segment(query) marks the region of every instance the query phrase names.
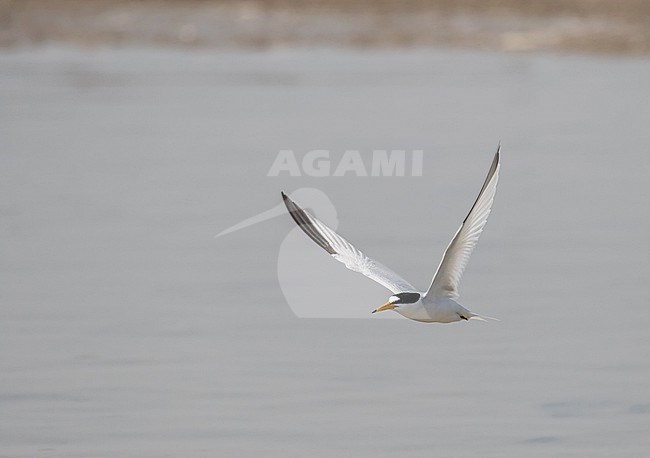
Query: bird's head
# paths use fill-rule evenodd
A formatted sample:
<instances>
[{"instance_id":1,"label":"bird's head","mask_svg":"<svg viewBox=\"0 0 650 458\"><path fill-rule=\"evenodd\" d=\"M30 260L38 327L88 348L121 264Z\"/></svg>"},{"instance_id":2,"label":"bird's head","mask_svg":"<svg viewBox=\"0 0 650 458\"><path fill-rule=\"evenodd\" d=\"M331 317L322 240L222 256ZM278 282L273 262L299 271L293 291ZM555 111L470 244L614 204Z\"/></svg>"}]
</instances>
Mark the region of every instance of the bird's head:
<instances>
[{"instance_id":1,"label":"bird's head","mask_svg":"<svg viewBox=\"0 0 650 458\"><path fill-rule=\"evenodd\" d=\"M392 310L399 307L404 305L417 303L420 299L421 295L416 292L402 292L391 296L386 303L375 309L372 313L380 312L387 310Z\"/></svg>"}]
</instances>

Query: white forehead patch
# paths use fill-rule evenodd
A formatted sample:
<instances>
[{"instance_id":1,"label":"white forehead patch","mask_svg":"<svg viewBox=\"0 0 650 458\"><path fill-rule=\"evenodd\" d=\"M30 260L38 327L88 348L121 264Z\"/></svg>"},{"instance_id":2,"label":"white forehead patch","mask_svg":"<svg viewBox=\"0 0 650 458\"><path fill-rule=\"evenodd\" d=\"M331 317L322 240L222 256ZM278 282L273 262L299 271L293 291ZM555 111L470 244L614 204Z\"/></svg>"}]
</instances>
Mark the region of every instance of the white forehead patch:
<instances>
[{"instance_id":1,"label":"white forehead patch","mask_svg":"<svg viewBox=\"0 0 650 458\"><path fill-rule=\"evenodd\" d=\"M393 303L399 300L399 297L395 296L391 296L389 299L389 302L392 303Z\"/></svg>"}]
</instances>

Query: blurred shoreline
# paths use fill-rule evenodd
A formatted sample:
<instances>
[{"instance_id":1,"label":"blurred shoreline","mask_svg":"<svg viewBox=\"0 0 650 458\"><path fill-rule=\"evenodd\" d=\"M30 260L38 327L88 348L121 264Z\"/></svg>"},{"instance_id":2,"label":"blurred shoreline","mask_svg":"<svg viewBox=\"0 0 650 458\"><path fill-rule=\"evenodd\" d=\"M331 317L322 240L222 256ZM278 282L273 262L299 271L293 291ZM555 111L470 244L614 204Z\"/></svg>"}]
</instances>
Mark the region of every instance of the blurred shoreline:
<instances>
[{"instance_id":1,"label":"blurred shoreline","mask_svg":"<svg viewBox=\"0 0 650 458\"><path fill-rule=\"evenodd\" d=\"M62 44L86 46L179 46L209 48L266 48L308 46L387 48L418 47L456 47L517 52L552 52L639 55L650 55L650 2L635 0L606 1L602 0L539 0L532 2L521 0L482 1L478 0L403 1L387 0L314 0L213 1L191 0L147 0L136 2L117 0L0 0L0 47L7 48Z\"/></svg>"}]
</instances>

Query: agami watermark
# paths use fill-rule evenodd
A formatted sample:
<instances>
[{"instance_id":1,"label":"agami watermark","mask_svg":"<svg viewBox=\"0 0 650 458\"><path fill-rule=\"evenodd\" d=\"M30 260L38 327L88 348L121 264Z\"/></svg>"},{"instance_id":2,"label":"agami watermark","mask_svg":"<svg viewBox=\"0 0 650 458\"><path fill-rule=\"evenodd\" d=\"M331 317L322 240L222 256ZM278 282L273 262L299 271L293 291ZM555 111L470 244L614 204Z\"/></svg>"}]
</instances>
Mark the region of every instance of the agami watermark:
<instances>
[{"instance_id":1,"label":"agami watermark","mask_svg":"<svg viewBox=\"0 0 650 458\"><path fill-rule=\"evenodd\" d=\"M373 150L371 154L366 154L365 162L360 150L346 150L337 161L337 155L331 155L329 150L322 150L319 149L296 155L293 150L280 150L266 176L275 177L284 175L291 176L334 177L354 176L359 177L394 177L411 176L418 177L423 175L423 150L413 150L409 152L405 150Z\"/></svg>"},{"instance_id":2,"label":"agami watermark","mask_svg":"<svg viewBox=\"0 0 650 458\"><path fill-rule=\"evenodd\" d=\"M285 236L278 249L277 276L279 285L286 302L297 317L322 318L377 318L369 313L369 304L384 300L386 292L380 285L371 281L364 281L340 263L334 262L298 228L294 226ZM299 152L287 149L278 152L267 173L269 177L423 177L423 150L377 150L367 151L353 150L333 151L318 149ZM337 210L330 198L322 190L311 187L291 190L290 197L305 206L308 212L316 216L333 230L338 228ZM276 217L291 218L284 203L279 202L275 207L260 212L220 232L217 237L245 229ZM340 290L346 291L345 300L340 299ZM397 318L396 314L383 316L379 318Z\"/></svg>"}]
</instances>

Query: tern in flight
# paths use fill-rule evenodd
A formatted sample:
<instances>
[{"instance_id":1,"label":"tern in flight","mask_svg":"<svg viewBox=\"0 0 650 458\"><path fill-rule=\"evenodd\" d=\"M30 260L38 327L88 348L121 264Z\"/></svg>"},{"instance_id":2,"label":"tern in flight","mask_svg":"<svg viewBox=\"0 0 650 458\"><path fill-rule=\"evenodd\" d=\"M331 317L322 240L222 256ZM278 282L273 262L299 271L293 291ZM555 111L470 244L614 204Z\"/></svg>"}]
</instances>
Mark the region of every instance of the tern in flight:
<instances>
[{"instance_id":1,"label":"tern in flight","mask_svg":"<svg viewBox=\"0 0 650 458\"><path fill-rule=\"evenodd\" d=\"M484 183L477 198L468 214L445 251L431 284L427 292L421 292L389 268L367 256L322 222L302 209L283 192L282 196L289 213L298 225L309 237L338 261L342 262L348 269L361 273L385 287L393 293L386 303L375 309L372 313L393 310L405 317L416 321L425 322L451 323L462 320L491 318L479 315L468 310L456 301L459 297L458 289L461 278L474 248L486 224L494 199L500 166L500 145L495 155Z\"/></svg>"}]
</instances>

